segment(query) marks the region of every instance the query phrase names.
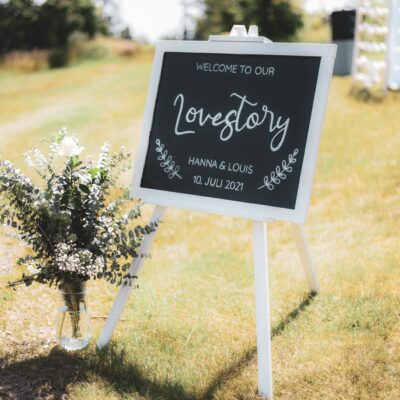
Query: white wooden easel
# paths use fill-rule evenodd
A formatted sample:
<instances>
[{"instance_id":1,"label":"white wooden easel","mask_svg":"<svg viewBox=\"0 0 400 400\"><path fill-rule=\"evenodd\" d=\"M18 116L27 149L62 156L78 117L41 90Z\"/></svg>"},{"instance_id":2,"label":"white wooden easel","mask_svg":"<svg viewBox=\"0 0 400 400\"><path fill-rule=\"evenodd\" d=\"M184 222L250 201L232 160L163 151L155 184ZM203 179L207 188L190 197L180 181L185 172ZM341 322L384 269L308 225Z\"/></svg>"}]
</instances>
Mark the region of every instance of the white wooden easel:
<instances>
[{"instance_id":1,"label":"white wooden easel","mask_svg":"<svg viewBox=\"0 0 400 400\"><path fill-rule=\"evenodd\" d=\"M273 398L272 379L271 336L269 295L269 274L267 248L267 223L256 221L253 224L253 250L255 274L256 314L259 394L269 400ZM300 224L292 223L292 229L297 247L306 275L309 287L311 292L317 293L319 289L318 277L310 256L303 228ZM126 304L132 290L133 286L122 286L119 291L103 330L97 343L97 348L102 348L108 344L116 327L119 318ZM248 35L245 26L234 26L230 36L210 36L210 41L249 42L270 42L270 40L258 36L258 30L256 26L251 26ZM134 258L129 271L130 275L138 276L143 264L144 258ZM143 240L139 253L148 253L156 232L154 232ZM157 205L151 217L151 221L162 219L167 207Z\"/></svg>"}]
</instances>

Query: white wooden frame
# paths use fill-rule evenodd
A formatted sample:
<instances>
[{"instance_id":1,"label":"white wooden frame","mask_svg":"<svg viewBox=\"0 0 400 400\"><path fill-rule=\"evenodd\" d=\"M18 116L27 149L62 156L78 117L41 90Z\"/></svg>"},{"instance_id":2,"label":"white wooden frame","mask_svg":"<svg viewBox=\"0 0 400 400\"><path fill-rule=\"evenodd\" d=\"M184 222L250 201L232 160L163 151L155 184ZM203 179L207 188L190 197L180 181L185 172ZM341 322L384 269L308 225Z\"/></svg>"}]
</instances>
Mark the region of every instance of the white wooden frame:
<instances>
[{"instance_id":1,"label":"white wooden frame","mask_svg":"<svg viewBox=\"0 0 400 400\"><path fill-rule=\"evenodd\" d=\"M260 221L255 220L253 224L253 245L255 276L257 339L259 395L267 399L272 400L273 396L272 375L271 338L269 290L269 278L267 244L267 226L265 222L266 214L261 213L263 217ZM302 201L309 200L311 186L320 134L316 129L322 130L322 122L327 94L320 91L328 90L329 80L332 73L336 46L324 46L319 50L323 53L315 98L323 101L323 106L314 104L310 130L313 135L311 143L307 142L306 152L314 161L305 163L307 167L302 173L300 184L305 180L309 183L308 193L303 193ZM145 199L156 204L151 221L162 218L168 205L203 211L217 212L221 214L232 215L237 211L239 216L246 216L251 219L257 219L257 210L247 215L239 203L224 200L219 204L215 203L215 198L205 207L197 201L194 206L185 204L192 199L197 200L197 196L183 196L176 205L172 197L165 198L162 194L159 199L157 191L153 190L145 194L151 196ZM153 69L153 73L158 74L158 78L154 80L154 74L150 85L151 89L147 102L145 121L138 157L139 157L133 183L133 193L137 195L136 190L141 191L138 185L144 162L143 150L147 150L148 137L145 133L150 126L152 117L149 113L149 106L154 108L155 96L155 86L157 86L161 67L160 61L161 54L159 50L156 55L157 65ZM292 228L297 247L306 275L310 291L315 293L319 292L319 283L315 267L312 262L302 225L292 222ZM105 347L111 338L120 316L132 290L131 286L121 287L97 344L98 348ZM209 38L215 42L228 42L236 48L237 44L245 45L251 43L265 44L270 41L264 38L254 37L242 37L238 38L215 36ZM272 212L271 217L293 220L306 213L307 204L302 203L302 210L298 209L296 204L296 212L289 214L282 213L282 209L275 209L271 207L263 207L264 211ZM129 272L133 275L138 275L142 267L144 258L135 258L132 263ZM146 237L138 251L142 253L148 252L154 238L155 232ZM297 45L310 55L314 55L315 45ZM285 54L292 45L275 45ZM163 51L170 46L162 44ZM228 209L218 209L225 204ZM324 76L321 83L321 68ZM245 46L241 46L241 51L245 50Z\"/></svg>"},{"instance_id":2,"label":"white wooden frame","mask_svg":"<svg viewBox=\"0 0 400 400\"><path fill-rule=\"evenodd\" d=\"M299 223L305 223L309 203L322 127L328 92L336 51L336 45L330 44L308 44L266 43L252 40L244 42L221 42L161 41L157 44L155 56L142 129L142 133L137 155L131 193L133 197L138 197L149 203L172 207L245 218L260 221L281 220ZM273 55L302 56L312 56L321 57L321 61L316 88L309 129L299 184L295 210L256 204L244 203L236 201L144 188L140 184L149 142L149 137L162 67L164 52L201 53Z\"/></svg>"}]
</instances>

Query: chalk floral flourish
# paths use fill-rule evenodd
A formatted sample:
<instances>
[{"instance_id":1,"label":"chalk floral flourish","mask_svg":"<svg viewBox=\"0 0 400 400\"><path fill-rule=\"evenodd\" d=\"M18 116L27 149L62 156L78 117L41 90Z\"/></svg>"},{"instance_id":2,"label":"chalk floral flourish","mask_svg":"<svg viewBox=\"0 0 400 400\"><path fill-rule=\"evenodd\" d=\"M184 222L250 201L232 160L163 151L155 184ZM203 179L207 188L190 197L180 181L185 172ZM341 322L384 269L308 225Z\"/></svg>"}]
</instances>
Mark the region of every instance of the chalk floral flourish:
<instances>
[{"instance_id":1,"label":"chalk floral flourish","mask_svg":"<svg viewBox=\"0 0 400 400\"><path fill-rule=\"evenodd\" d=\"M156 139L155 141L156 145L156 151L159 155L158 154L157 158L160 162L160 167L163 168L164 172L168 175L169 179L173 179L175 177L179 177L177 178L181 179L183 178L179 174L180 167L175 163L172 156L167 154L169 153L167 149L165 149L165 145L161 143L160 139Z\"/></svg>"},{"instance_id":2,"label":"chalk floral flourish","mask_svg":"<svg viewBox=\"0 0 400 400\"><path fill-rule=\"evenodd\" d=\"M287 178L287 174L293 171L292 165L297 161L296 157L300 150L296 149L292 152L294 153L289 154L287 162L286 159L282 161L281 165L277 165L273 171L268 175L264 177L264 184L258 188L259 190L265 188L265 187L269 190L273 190L275 187L275 185L279 185L281 182Z\"/></svg>"}]
</instances>

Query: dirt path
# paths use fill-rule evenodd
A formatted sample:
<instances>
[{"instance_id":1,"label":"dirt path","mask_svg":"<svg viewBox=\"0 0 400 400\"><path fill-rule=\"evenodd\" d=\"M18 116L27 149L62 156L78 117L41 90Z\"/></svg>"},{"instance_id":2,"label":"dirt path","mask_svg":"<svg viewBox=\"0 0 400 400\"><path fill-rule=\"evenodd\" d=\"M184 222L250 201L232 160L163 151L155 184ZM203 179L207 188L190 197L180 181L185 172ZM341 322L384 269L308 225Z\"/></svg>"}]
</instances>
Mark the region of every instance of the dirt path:
<instances>
[{"instance_id":1,"label":"dirt path","mask_svg":"<svg viewBox=\"0 0 400 400\"><path fill-rule=\"evenodd\" d=\"M72 96L68 97L62 97L56 102L46 107L43 107L34 111L24 113L13 120L4 124L0 125L0 136L4 145L4 141L8 142L15 141L15 135L34 129L38 128L46 122L58 115L65 115L78 107L82 104L82 99L78 100L76 96Z\"/></svg>"}]
</instances>

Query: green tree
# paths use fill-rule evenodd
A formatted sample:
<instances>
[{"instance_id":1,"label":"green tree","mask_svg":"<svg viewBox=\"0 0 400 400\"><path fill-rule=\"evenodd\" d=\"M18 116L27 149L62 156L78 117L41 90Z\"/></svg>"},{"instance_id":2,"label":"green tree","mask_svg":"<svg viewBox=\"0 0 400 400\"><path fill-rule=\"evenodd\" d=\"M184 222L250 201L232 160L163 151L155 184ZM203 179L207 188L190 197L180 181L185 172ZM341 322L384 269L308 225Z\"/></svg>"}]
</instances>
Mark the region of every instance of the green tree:
<instances>
[{"instance_id":1,"label":"green tree","mask_svg":"<svg viewBox=\"0 0 400 400\"><path fill-rule=\"evenodd\" d=\"M202 0L203 4L204 12L203 16L197 21L195 38L200 39L207 39L209 34L217 34L223 32L229 32L231 28L234 24L242 24L247 26L253 24L258 25L260 34L265 36L274 41L286 41L291 39L296 33L299 28L303 25L301 13L296 8L293 3L288 0Z\"/></svg>"},{"instance_id":2,"label":"green tree","mask_svg":"<svg viewBox=\"0 0 400 400\"><path fill-rule=\"evenodd\" d=\"M9 0L0 2L0 55L13 50L21 50L57 48L65 48L72 34L78 32L87 35L90 39L97 33L108 33L108 22L101 9L97 7L93 0L46 0L43 4L39 5L32 0Z\"/></svg>"},{"instance_id":3,"label":"green tree","mask_svg":"<svg viewBox=\"0 0 400 400\"><path fill-rule=\"evenodd\" d=\"M34 27L36 26L38 17L38 6L31 0L12 0L14 1L0 2L0 55L15 49L24 50L33 48L36 34Z\"/></svg>"},{"instance_id":4,"label":"green tree","mask_svg":"<svg viewBox=\"0 0 400 400\"><path fill-rule=\"evenodd\" d=\"M59 47L66 46L72 33L79 32L86 34L89 38L93 38L97 30L97 19L96 10L93 4L90 0L47 0L40 8L40 19L41 26L36 28L41 32L40 37L42 41L39 47Z\"/></svg>"}]
</instances>

